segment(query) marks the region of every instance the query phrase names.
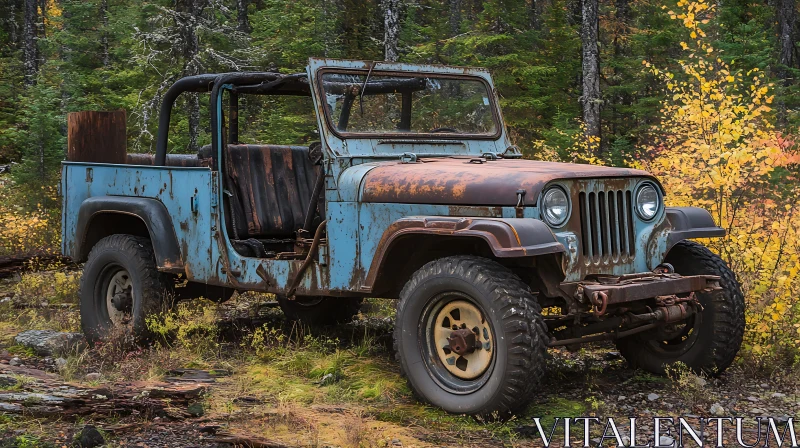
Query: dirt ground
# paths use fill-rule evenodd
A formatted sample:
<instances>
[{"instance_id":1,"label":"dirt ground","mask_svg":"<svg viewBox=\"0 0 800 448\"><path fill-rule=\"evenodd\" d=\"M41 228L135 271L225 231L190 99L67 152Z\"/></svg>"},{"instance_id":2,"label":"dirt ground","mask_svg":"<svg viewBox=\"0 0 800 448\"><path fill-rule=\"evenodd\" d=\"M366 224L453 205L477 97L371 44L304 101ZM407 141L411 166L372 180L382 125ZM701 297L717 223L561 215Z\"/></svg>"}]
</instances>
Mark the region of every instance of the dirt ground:
<instances>
[{"instance_id":1,"label":"dirt ground","mask_svg":"<svg viewBox=\"0 0 800 448\"><path fill-rule=\"evenodd\" d=\"M369 300L362 315L353 323L334 328L306 329L287 322L267 298L240 297L225 305L204 308L182 317L173 338L162 345L131 351L110 347L79 350L63 355L42 356L14 341L16 334L31 329L78 331L76 306L73 299L54 301L45 287L45 301L34 305L19 303L19 296L31 293L18 285L33 280L17 277L0 282L0 311L0 447L49 447L74 446L88 424L95 427L109 447L206 447L229 446L314 447L543 446L534 418L538 416L548 432L556 417L614 417L627 444L630 417L638 417L636 440L643 445L653 438L653 417L684 417L695 426L701 417L745 417L744 439L752 443L758 436L754 417L769 416L783 423L798 412L798 378L791 372L777 370L770 373L752 371L738 363L718 378L701 378L677 367L667 378L629 369L612 343L594 344L578 351L550 350L549 375L526 410L503 422L481 422L467 416L450 415L415 401L393 360L390 341L392 302ZM577 424L572 427L573 446L583 444L583 429ZM598 423L590 427L590 438L599 443L604 427ZM555 432L555 441L563 440L563 429ZM611 438L604 445L618 445ZM736 434L727 430L728 440Z\"/></svg>"}]
</instances>

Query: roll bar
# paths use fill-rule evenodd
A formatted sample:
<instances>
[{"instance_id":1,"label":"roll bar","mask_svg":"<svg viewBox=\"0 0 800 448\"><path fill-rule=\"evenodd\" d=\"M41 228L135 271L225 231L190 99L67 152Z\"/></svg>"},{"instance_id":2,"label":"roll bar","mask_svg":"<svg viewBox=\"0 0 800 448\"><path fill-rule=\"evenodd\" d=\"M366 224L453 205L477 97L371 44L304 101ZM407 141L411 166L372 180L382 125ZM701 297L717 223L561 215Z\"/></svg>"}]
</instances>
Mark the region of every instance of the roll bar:
<instances>
[{"instance_id":1,"label":"roll bar","mask_svg":"<svg viewBox=\"0 0 800 448\"><path fill-rule=\"evenodd\" d=\"M310 89L307 81L304 82L305 73L286 75L273 72L235 72L231 73L197 75L182 78L177 81L167 90L161 104L154 165L159 166L166 166L166 160L169 125L173 106L175 101L182 93L191 92L201 93L214 91L215 87L225 84L232 84L237 85L231 93L270 93L284 95L291 95L310 96ZM217 120L216 113L211 113L212 141L216 149L216 124ZM215 110L216 94L211 95L211 111ZM232 130L232 136L236 136L238 130Z\"/></svg>"}]
</instances>

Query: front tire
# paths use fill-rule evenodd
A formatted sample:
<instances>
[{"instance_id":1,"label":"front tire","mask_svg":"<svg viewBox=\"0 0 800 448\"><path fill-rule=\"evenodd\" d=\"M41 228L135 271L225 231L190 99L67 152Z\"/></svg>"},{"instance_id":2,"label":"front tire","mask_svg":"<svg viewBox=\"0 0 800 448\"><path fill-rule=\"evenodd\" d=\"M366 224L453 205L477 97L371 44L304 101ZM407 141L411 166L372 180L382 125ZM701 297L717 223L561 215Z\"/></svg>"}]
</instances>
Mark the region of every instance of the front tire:
<instances>
[{"instance_id":1,"label":"front tire","mask_svg":"<svg viewBox=\"0 0 800 448\"><path fill-rule=\"evenodd\" d=\"M169 276L158 271L152 246L149 239L130 235L117 234L101 239L92 249L84 266L80 289L80 308L82 329L90 343L101 340L116 331L127 333L139 341L146 340L149 335L147 330L146 317L162 310L170 296L170 281Z\"/></svg>"},{"instance_id":2,"label":"front tire","mask_svg":"<svg viewBox=\"0 0 800 448\"><path fill-rule=\"evenodd\" d=\"M397 358L414 394L421 399L452 413L471 414L491 418L504 417L526 405L545 372L545 356L548 338L540 307L529 287L508 269L491 260L472 256L453 256L430 262L416 272L402 290L395 320L394 343Z\"/></svg>"},{"instance_id":3,"label":"front tire","mask_svg":"<svg viewBox=\"0 0 800 448\"><path fill-rule=\"evenodd\" d=\"M676 273L683 275L718 275L722 290L708 293L697 293L696 296L702 306L702 311L670 330L657 329L618 340L616 345L632 367L638 367L655 374L665 374L666 367L680 361L696 372L714 376L719 375L731 365L742 343L745 328L744 297L735 275L720 257L701 244L691 241L681 241L671 249L664 261L674 266Z\"/></svg>"}]
</instances>

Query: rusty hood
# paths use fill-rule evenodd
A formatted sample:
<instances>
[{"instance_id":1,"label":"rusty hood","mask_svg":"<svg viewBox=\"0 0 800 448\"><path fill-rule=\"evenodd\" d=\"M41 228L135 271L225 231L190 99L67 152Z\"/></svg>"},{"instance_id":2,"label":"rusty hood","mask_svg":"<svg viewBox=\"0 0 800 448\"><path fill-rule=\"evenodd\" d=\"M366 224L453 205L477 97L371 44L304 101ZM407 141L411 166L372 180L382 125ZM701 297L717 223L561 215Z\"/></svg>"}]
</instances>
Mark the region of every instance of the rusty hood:
<instances>
[{"instance_id":1,"label":"rusty hood","mask_svg":"<svg viewBox=\"0 0 800 448\"><path fill-rule=\"evenodd\" d=\"M384 203L401 203L463 205L510 206L516 205L517 191L521 189L526 191L525 199L528 204L534 204L544 186L553 180L641 177L654 178L648 173L641 170L590 165L512 159L476 162L475 158L429 158L413 163L385 162L370 170L364 177L361 202Z\"/></svg>"}]
</instances>

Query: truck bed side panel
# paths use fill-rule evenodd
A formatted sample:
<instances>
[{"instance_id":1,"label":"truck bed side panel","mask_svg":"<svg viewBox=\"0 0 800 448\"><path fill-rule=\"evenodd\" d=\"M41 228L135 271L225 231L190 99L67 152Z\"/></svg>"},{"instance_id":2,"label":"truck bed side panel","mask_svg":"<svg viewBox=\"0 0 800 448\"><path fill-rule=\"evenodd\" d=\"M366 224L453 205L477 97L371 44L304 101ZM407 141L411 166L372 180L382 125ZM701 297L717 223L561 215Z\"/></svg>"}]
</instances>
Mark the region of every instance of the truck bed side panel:
<instances>
[{"instance_id":1,"label":"truck bed side panel","mask_svg":"<svg viewBox=\"0 0 800 448\"><path fill-rule=\"evenodd\" d=\"M187 277L192 280L204 282L215 276L215 266L219 253L212 239L212 231L216 224L216 204L212 208L212 173L206 168L160 167L128 165L64 162L63 167L62 185L63 205L62 252L74 258L80 249L75 246L78 212L81 205L87 198L101 196L117 196L151 198L161 201L169 212L185 266Z\"/></svg>"}]
</instances>

